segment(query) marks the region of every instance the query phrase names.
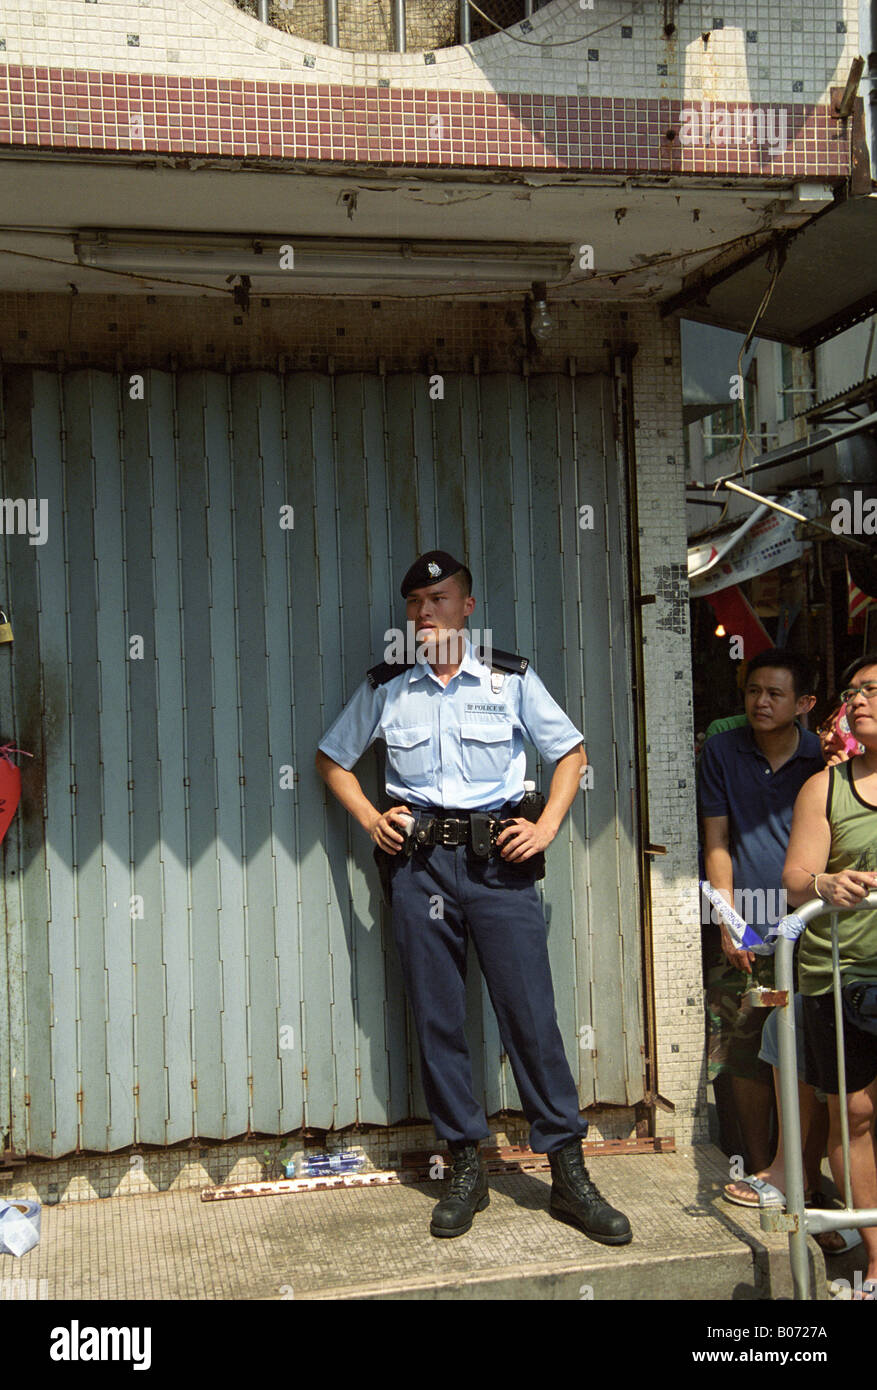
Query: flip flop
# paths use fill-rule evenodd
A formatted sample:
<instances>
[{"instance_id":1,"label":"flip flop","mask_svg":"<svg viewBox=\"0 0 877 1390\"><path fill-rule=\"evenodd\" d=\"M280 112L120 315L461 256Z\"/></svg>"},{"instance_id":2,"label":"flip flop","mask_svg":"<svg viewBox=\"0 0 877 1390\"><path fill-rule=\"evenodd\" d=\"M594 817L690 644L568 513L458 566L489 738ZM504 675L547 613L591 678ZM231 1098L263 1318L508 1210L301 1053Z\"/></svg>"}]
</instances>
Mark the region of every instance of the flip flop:
<instances>
[{"instance_id":1,"label":"flip flop","mask_svg":"<svg viewBox=\"0 0 877 1390\"><path fill-rule=\"evenodd\" d=\"M845 1253L862 1243L861 1233L855 1228L842 1228L832 1232L823 1232L813 1236L825 1255L836 1256ZM821 1210L829 1210L834 1209L834 1202L824 1193L820 1191L808 1195L805 1199L805 1206ZM827 1249L820 1243L819 1235L833 1234L841 1236L844 1242L843 1246L836 1249Z\"/></svg>"},{"instance_id":2,"label":"flip flop","mask_svg":"<svg viewBox=\"0 0 877 1390\"><path fill-rule=\"evenodd\" d=\"M818 1234L813 1237L827 1256L837 1256L845 1253L862 1243L862 1239L858 1229L842 1228L831 1232L823 1232L819 1235L835 1234L843 1237L844 1245L835 1249L827 1249L821 1245Z\"/></svg>"},{"instance_id":3,"label":"flip flop","mask_svg":"<svg viewBox=\"0 0 877 1390\"><path fill-rule=\"evenodd\" d=\"M749 1208L776 1207L784 1207L786 1203L785 1195L777 1187L754 1175L748 1175L724 1186L722 1196L731 1203ZM746 1186L755 1194L756 1200L750 1202L730 1192L728 1188L739 1185Z\"/></svg>"}]
</instances>

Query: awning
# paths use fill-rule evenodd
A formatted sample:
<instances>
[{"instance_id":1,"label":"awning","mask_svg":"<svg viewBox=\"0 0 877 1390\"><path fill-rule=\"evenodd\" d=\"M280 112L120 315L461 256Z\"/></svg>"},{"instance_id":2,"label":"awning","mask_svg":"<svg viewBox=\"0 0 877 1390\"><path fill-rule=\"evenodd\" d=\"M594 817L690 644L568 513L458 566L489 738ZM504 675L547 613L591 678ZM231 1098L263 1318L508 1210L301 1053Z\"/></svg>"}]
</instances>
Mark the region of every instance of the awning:
<instances>
[{"instance_id":1,"label":"awning","mask_svg":"<svg viewBox=\"0 0 877 1390\"><path fill-rule=\"evenodd\" d=\"M785 239L781 234L776 240L785 244L786 259L767 307L757 326L757 336L808 349L834 336L877 311L877 256L873 253L877 234L877 194L871 193L833 206ZM710 274L709 267L694 276L686 287L663 306L662 313L676 312L688 319L747 334L771 279L765 250L741 266Z\"/></svg>"}]
</instances>

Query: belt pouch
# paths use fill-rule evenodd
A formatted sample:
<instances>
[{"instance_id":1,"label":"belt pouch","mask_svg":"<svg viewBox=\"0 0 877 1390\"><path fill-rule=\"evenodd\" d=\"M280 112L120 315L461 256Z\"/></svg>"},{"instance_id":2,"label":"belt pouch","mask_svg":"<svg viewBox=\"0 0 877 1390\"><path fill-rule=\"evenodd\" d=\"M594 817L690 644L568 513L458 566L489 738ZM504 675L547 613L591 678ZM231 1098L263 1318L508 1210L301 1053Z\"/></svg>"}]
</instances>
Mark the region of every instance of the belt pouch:
<instances>
[{"instance_id":1,"label":"belt pouch","mask_svg":"<svg viewBox=\"0 0 877 1390\"><path fill-rule=\"evenodd\" d=\"M470 814L470 839L473 856L480 859L489 859L491 852L491 827L492 817L487 813L474 813Z\"/></svg>"},{"instance_id":2,"label":"belt pouch","mask_svg":"<svg viewBox=\"0 0 877 1390\"><path fill-rule=\"evenodd\" d=\"M519 818L534 823L540 818L545 805L544 795L536 792L527 792L524 797L515 809L515 815ZM513 863L509 866L531 876L534 881L543 879L546 873L545 852L541 852L520 863Z\"/></svg>"},{"instance_id":3,"label":"belt pouch","mask_svg":"<svg viewBox=\"0 0 877 1390\"><path fill-rule=\"evenodd\" d=\"M517 813L519 817L533 823L538 821L545 807L545 796L537 791L526 791L517 808Z\"/></svg>"}]
</instances>

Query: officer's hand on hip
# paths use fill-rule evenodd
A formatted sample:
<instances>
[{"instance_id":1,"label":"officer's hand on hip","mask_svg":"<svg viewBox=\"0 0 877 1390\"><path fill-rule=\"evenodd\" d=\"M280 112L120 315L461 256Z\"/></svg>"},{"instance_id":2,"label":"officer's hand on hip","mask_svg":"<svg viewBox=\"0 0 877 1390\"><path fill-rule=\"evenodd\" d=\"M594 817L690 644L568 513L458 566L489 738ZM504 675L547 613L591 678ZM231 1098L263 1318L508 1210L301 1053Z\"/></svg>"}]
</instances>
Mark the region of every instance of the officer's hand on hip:
<instances>
[{"instance_id":1,"label":"officer's hand on hip","mask_svg":"<svg viewBox=\"0 0 877 1390\"><path fill-rule=\"evenodd\" d=\"M512 861L521 862L543 851L550 843L554 836L539 824L519 818L503 822L504 829L496 836L496 843L501 849L502 858Z\"/></svg>"},{"instance_id":2,"label":"officer's hand on hip","mask_svg":"<svg viewBox=\"0 0 877 1390\"><path fill-rule=\"evenodd\" d=\"M394 825L394 818L401 814L412 814L407 806L402 805L391 808L380 816L374 823L370 831L371 837L378 847L390 854L396 854L405 842L405 837Z\"/></svg>"}]
</instances>

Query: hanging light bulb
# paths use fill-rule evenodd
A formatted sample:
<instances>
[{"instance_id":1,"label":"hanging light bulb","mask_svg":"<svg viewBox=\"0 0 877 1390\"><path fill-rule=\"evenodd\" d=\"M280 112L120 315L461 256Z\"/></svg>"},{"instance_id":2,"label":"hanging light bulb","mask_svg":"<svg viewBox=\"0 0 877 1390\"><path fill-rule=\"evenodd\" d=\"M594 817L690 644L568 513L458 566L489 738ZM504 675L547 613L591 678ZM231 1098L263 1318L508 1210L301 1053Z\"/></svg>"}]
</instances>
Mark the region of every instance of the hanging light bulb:
<instances>
[{"instance_id":1,"label":"hanging light bulb","mask_svg":"<svg viewBox=\"0 0 877 1390\"><path fill-rule=\"evenodd\" d=\"M534 282L532 287L533 297L533 303L530 314L530 331L536 342L544 342L552 333L555 325L547 306L547 288L545 282Z\"/></svg>"},{"instance_id":2,"label":"hanging light bulb","mask_svg":"<svg viewBox=\"0 0 877 1390\"><path fill-rule=\"evenodd\" d=\"M726 634L724 626L720 623L716 628L714 634L717 637L724 637Z\"/></svg>"}]
</instances>

